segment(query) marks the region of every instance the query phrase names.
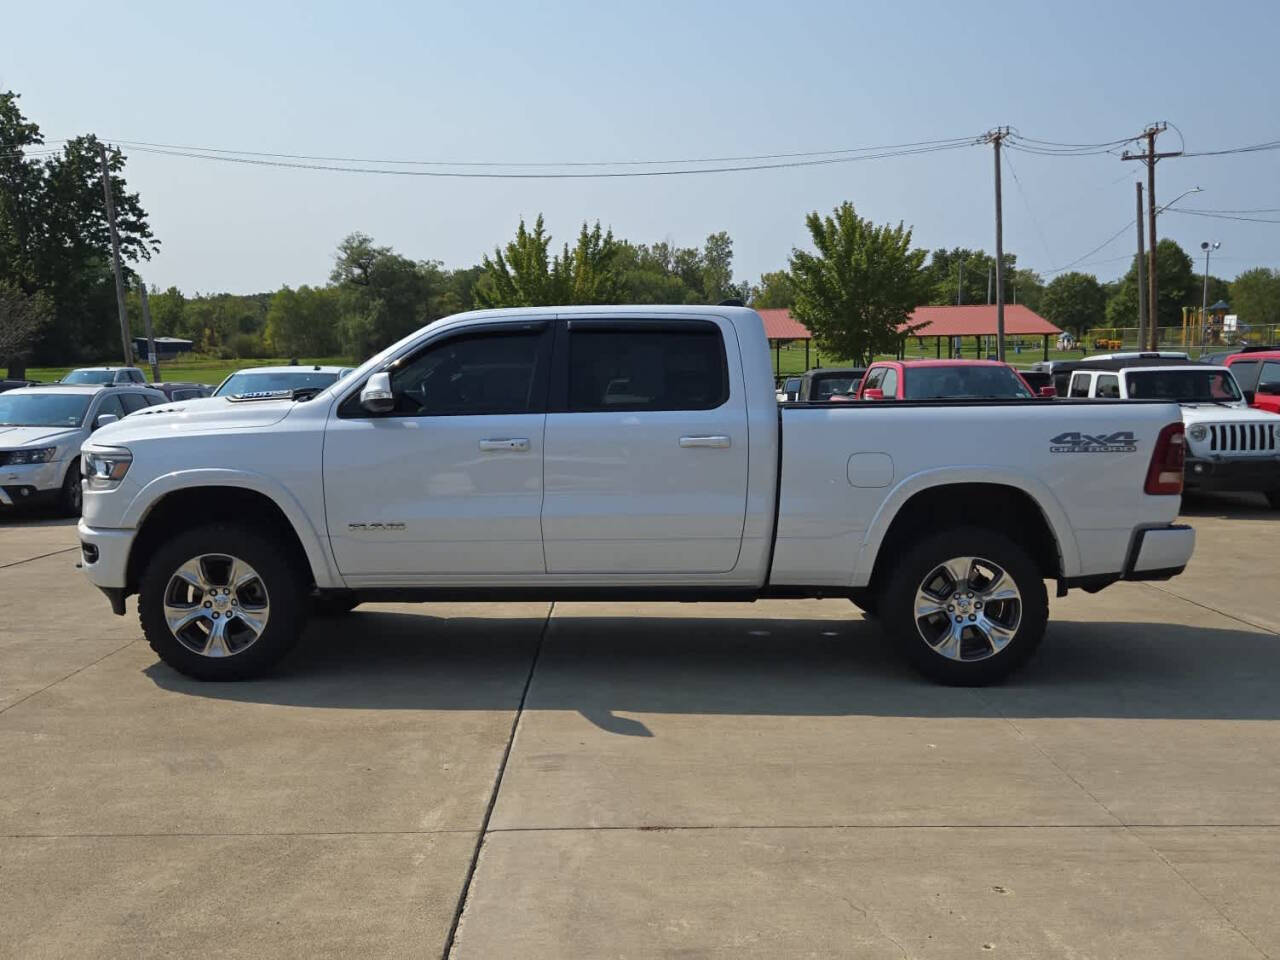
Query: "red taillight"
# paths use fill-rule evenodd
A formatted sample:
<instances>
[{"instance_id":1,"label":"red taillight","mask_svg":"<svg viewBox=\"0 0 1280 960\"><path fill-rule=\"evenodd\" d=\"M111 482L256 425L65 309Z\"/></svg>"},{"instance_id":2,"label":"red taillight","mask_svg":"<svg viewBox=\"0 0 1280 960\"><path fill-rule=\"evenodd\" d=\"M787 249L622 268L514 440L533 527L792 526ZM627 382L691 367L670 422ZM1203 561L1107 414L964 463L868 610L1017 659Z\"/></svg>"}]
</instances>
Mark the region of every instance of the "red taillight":
<instances>
[{"instance_id":1,"label":"red taillight","mask_svg":"<svg viewBox=\"0 0 1280 960\"><path fill-rule=\"evenodd\" d=\"M1181 421L1165 426L1160 432L1153 451L1144 488L1148 495L1180 495L1183 490L1183 482L1185 459L1185 445L1184 426Z\"/></svg>"}]
</instances>

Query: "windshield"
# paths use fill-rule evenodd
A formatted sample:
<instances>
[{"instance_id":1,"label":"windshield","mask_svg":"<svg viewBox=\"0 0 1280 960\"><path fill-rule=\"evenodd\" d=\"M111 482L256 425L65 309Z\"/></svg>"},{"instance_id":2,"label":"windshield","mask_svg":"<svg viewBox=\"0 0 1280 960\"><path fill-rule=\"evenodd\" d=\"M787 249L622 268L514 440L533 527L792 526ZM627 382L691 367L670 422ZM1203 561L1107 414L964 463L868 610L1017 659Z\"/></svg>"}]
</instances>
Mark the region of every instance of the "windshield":
<instances>
[{"instance_id":1,"label":"windshield","mask_svg":"<svg viewBox=\"0 0 1280 960\"><path fill-rule=\"evenodd\" d=\"M1125 375L1129 399L1155 399L1186 403L1205 402L1226 402L1242 400L1242 395L1231 373L1225 369L1219 370L1159 370L1132 372Z\"/></svg>"},{"instance_id":2,"label":"windshield","mask_svg":"<svg viewBox=\"0 0 1280 960\"><path fill-rule=\"evenodd\" d=\"M814 384L812 400L826 400L838 393L847 393L854 384L856 379L851 376L818 379Z\"/></svg>"},{"instance_id":3,"label":"windshield","mask_svg":"<svg viewBox=\"0 0 1280 960\"><path fill-rule=\"evenodd\" d=\"M1011 368L999 366L945 366L936 366L909 368L905 371L904 398L911 400L964 398L968 399L1019 398L1032 398L1031 393Z\"/></svg>"},{"instance_id":4,"label":"windshield","mask_svg":"<svg viewBox=\"0 0 1280 960\"><path fill-rule=\"evenodd\" d=\"M76 370L69 373L62 379L62 383L79 384L110 385L114 383L116 370L87 370Z\"/></svg>"},{"instance_id":5,"label":"windshield","mask_svg":"<svg viewBox=\"0 0 1280 960\"><path fill-rule=\"evenodd\" d=\"M0 394L0 426L78 427L82 424L92 396L62 393L18 394L12 393Z\"/></svg>"},{"instance_id":6,"label":"windshield","mask_svg":"<svg viewBox=\"0 0 1280 960\"><path fill-rule=\"evenodd\" d=\"M234 374L221 384L213 395L218 396L230 396L250 393L295 390L305 388L322 389L337 381L337 373L311 371L303 369L296 371L265 372L243 371Z\"/></svg>"}]
</instances>

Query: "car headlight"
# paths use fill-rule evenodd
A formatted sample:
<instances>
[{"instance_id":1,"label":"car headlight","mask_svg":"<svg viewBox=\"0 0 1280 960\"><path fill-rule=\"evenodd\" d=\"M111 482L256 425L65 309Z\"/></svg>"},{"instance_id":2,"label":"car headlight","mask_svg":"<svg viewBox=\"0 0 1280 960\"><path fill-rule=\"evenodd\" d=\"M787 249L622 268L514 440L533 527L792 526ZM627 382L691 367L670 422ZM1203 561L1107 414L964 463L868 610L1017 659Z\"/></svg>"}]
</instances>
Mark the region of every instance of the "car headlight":
<instances>
[{"instance_id":1,"label":"car headlight","mask_svg":"<svg viewBox=\"0 0 1280 960\"><path fill-rule=\"evenodd\" d=\"M1206 439L1208 432L1206 426L1202 424L1195 424L1188 431L1189 437L1194 441L1199 442Z\"/></svg>"},{"instance_id":2,"label":"car headlight","mask_svg":"<svg viewBox=\"0 0 1280 960\"><path fill-rule=\"evenodd\" d=\"M115 488L128 472L132 462L132 453L124 448L101 448L90 451L85 451L82 455L81 473L91 490L103 490Z\"/></svg>"},{"instance_id":3,"label":"car headlight","mask_svg":"<svg viewBox=\"0 0 1280 960\"><path fill-rule=\"evenodd\" d=\"M15 465L45 463L54 459L57 448L55 447L11 450L6 456L7 461L9 465Z\"/></svg>"}]
</instances>

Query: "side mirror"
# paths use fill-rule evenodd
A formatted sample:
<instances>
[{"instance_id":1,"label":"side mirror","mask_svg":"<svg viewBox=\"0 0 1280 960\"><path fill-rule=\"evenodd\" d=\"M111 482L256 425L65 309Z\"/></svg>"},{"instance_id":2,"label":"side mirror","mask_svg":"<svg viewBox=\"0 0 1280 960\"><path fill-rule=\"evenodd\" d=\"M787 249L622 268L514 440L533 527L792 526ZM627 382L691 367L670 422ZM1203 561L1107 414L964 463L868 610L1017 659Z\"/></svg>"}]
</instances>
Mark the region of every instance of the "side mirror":
<instances>
[{"instance_id":1,"label":"side mirror","mask_svg":"<svg viewBox=\"0 0 1280 960\"><path fill-rule=\"evenodd\" d=\"M877 388L870 388L863 391L862 398L866 400L882 400L885 398L883 389Z\"/></svg>"},{"instance_id":2,"label":"side mirror","mask_svg":"<svg viewBox=\"0 0 1280 960\"><path fill-rule=\"evenodd\" d=\"M1052 386L1047 385L1040 388L1039 395L1042 398L1052 398L1056 397L1057 393L1056 389Z\"/></svg>"},{"instance_id":3,"label":"side mirror","mask_svg":"<svg viewBox=\"0 0 1280 960\"><path fill-rule=\"evenodd\" d=\"M94 430L98 429L112 423L116 422L120 419L117 415L109 413L105 413L97 416L94 421Z\"/></svg>"},{"instance_id":4,"label":"side mirror","mask_svg":"<svg viewBox=\"0 0 1280 960\"><path fill-rule=\"evenodd\" d=\"M372 374L360 392L360 404L368 412L378 414L390 412L394 408L395 402L391 386L389 372L380 372Z\"/></svg>"}]
</instances>

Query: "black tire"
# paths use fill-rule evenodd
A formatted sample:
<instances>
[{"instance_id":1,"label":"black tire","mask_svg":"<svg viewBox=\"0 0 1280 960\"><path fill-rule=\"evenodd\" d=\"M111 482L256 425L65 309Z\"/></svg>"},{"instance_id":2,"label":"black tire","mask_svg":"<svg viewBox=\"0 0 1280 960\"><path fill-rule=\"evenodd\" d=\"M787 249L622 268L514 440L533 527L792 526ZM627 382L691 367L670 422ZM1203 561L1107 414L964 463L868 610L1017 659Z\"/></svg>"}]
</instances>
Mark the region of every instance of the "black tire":
<instances>
[{"instance_id":1,"label":"black tire","mask_svg":"<svg viewBox=\"0 0 1280 960\"><path fill-rule=\"evenodd\" d=\"M880 611L884 627L914 667L929 678L948 685L979 686L1002 681L1031 657L1043 638L1048 618L1048 601L1042 571L1024 548L1001 533L976 527L958 527L934 533L907 551L891 572L881 596ZM963 557L978 558L1003 571L1020 594L1016 616L1011 601L987 601L988 612L972 611L973 596L982 597L981 589L972 589L955 601L956 608L949 613L944 599L941 610L917 625L916 594L927 586L926 581L945 561ZM955 628L963 638L955 642L955 658L940 653L925 638L925 631L952 629L952 615L963 612L966 620L989 615L1013 626L1012 636L995 652L982 629L964 624ZM981 567L974 567L973 582L984 583ZM944 574L935 584L949 581ZM957 605L970 604L962 612Z\"/></svg>"},{"instance_id":2,"label":"black tire","mask_svg":"<svg viewBox=\"0 0 1280 960\"><path fill-rule=\"evenodd\" d=\"M82 510L82 498L81 475L78 456L68 468L59 495L58 503L60 511L67 516L80 517Z\"/></svg>"},{"instance_id":3,"label":"black tire","mask_svg":"<svg viewBox=\"0 0 1280 960\"><path fill-rule=\"evenodd\" d=\"M332 592L325 592L311 598L310 611L313 617L340 617L350 613L359 605L359 601L352 595Z\"/></svg>"},{"instance_id":4,"label":"black tire","mask_svg":"<svg viewBox=\"0 0 1280 960\"><path fill-rule=\"evenodd\" d=\"M310 579L277 543L244 524L215 524L185 531L162 545L149 560L140 581L138 608L142 628L151 647L165 663L189 677L209 681L245 680L266 674L296 643L307 618L307 598L304 590ZM220 657L205 656L188 647L170 629L163 610L171 584L176 571L192 558L211 555L233 557L252 567L270 605L262 631L241 649ZM230 619L224 622L230 631Z\"/></svg>"},{"instance_id":5,"label":"black tire","mask_svg":"<svg viewBox=\"0 0 1280 960\"><path fill-rule=\"evenodd\" d=\"M880 595L871 588L856 588L850 592L850 601L864 614L867 619L879 619L879 605Z\"/></svg>"}]
</instances>

